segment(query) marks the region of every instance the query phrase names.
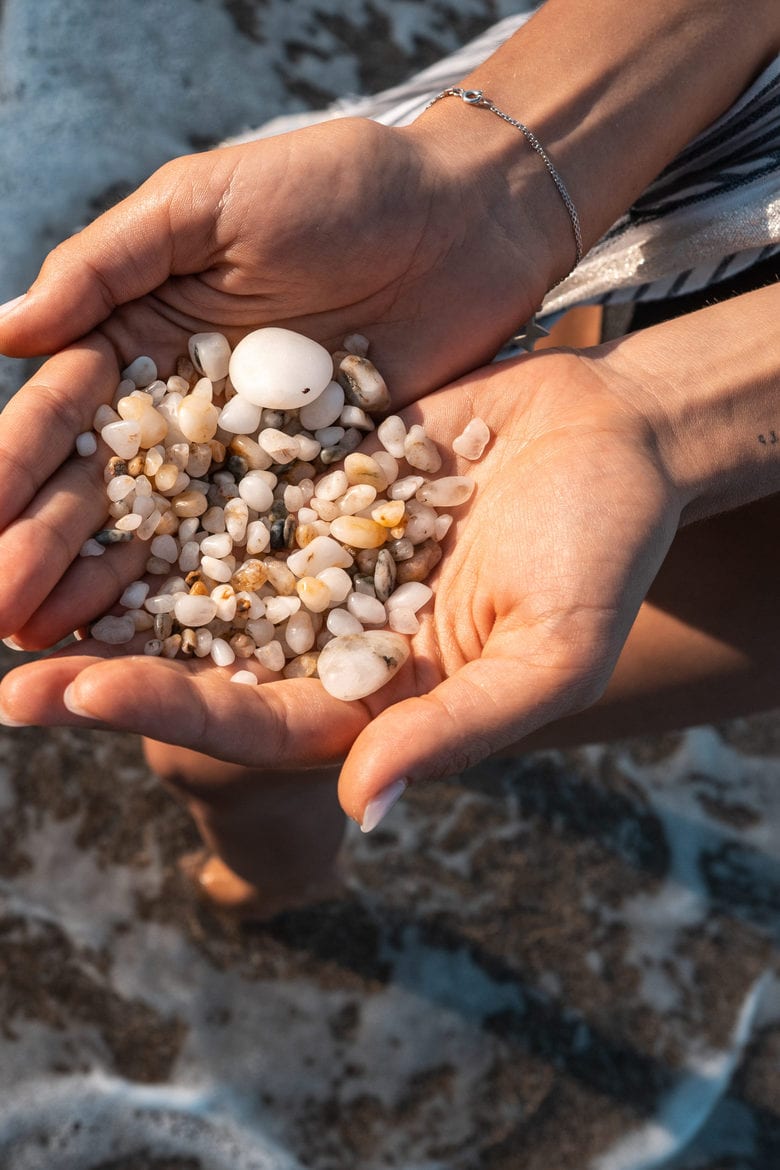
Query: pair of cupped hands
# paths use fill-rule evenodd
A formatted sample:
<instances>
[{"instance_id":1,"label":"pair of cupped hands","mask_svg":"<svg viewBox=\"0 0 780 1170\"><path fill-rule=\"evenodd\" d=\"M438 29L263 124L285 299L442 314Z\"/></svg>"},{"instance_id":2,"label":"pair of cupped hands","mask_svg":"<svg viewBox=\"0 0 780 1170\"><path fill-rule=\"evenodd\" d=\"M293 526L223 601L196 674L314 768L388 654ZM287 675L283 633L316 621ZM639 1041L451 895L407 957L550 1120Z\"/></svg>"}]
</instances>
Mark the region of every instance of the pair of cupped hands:
<instances>
[{"instance_id":1,"label":"pair of cupped hands","mask_svg":"<svg viewBox=\"0 0 780 1170\"><path fill-rule=\"evenodd\" d=\"M0 350L14 356L53 354L0 416L0 634L28 650L48 647L109 609L128 582L141 575L148 550L137 542L113 547L101 558L78 558L79 546L105 521L104 450L89 458L74 456L74 440L115 392L120 368L140 353L150 353L165 372L195 331L219 329L233 341L262 324L284 324L337 349L347 332L363 331L406 423L421 421L444 453L474 414L486 420L493 438L477 464L446 454L442 474L471 474L477 493L456 515L410 660L388 686L360 702L331 699L316 679L271 680L256 688L231 685L228 671L205 662L122 656L87 639L11 672L0 686L0 715L6 724L67 724L128 730L254 768L305 769L343 760L339 795L346 812L361 822L367 803L401 779L417 783L459 772L546 724L595 702L607 683L635 616L677 530L681 507L644 408L642 385L607 346L578 353L552 350L484 367L500 344L540 301L550 281L550 244L491 215L490 190L475 201L445 154L407 131L348 119L288 135L178 160L164 167L128 199L52 252L29 292L0 318Z\"/></svg>"}]
</instances>

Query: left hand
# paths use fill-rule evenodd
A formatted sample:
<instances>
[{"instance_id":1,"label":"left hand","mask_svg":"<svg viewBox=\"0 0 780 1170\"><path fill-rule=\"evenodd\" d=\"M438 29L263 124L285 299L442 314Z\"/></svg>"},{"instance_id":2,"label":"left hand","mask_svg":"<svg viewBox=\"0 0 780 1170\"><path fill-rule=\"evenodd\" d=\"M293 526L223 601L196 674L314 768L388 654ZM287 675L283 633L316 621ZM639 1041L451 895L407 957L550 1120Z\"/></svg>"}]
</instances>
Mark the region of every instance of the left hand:
<instances>
[{"instance_id":1,"label":"left hand","mask_svg":"<svg viewBox=\"0 0 780 1170\"><path fill-rule=\"evenodd\" d=\"M682 503L658 453L657 437L641 406L641 389L616 372L601 349L578 355L554 350L481 370L410 407L406 417L422 421L444 449L475 414L485 419L494 436L482 460L473 465L449 455L440 474L471 473L478 489L447 536L444 557L434 575L435 605L412 640L412 658L389 685L362 701L344 703L329 696L316 679L282 680L251 688L228 683L229 672L198 661L167 661L139 656L106 658L107 649L89 641L10 673L0 687L0 702L7 721L104 727L136 732L256 768L309 768L344 759L339 795L345 810L359 822L369 801L400 777L415 783L457 773L552 721L592 704L603 692L632 623L677 530ZM67 686L70 704L85 713L77 716L62 701Z\"/></svg>"}]
</instances>

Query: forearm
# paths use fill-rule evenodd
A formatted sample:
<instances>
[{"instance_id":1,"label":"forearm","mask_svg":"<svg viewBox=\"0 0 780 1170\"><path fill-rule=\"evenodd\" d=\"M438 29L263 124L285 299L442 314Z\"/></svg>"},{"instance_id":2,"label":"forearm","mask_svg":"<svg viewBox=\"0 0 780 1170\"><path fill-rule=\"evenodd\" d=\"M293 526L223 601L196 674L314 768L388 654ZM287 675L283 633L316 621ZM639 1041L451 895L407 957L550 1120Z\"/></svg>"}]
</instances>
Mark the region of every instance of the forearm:
<instances>
[{"instance_id":1,"label":"forearm","mask_svg":"<svg viewBox=\"0 0 780 1170\"><path fill-rule=\"evenodd\" d=\"M461 81L464 87L481 89L500 108L529 126L541 141L564 180L578 210L587 250L688 141L725 111L780 48L780 7L775 0L659 0L647 5L627 5L621 0L548 0L533 18L486 62ZM491 211L504 231L530 224L545 240L548 268L545 274L548 286L567 273L574 261L574 241L567 212L541 162L517 131L484 109L467 109L463 103L449 97L418 118L417 132L439 137L446 145L447 157L483 191L491 173L497 182L490 189Z\"/></svg>"},{"instance_id":2,"label":"forearm","mask_svg":"<svg viewBox=\"0 0 780 1170\"><path fill-rule=\"evenodd\" d=\"M701 519L780 491L780 285L773 285L628 336L616 343L590 352L608 375L616 376L627 391L627 399L647 417L656 437L658 452L679 495L683 523Z\"/></svg>"}]
</instances>

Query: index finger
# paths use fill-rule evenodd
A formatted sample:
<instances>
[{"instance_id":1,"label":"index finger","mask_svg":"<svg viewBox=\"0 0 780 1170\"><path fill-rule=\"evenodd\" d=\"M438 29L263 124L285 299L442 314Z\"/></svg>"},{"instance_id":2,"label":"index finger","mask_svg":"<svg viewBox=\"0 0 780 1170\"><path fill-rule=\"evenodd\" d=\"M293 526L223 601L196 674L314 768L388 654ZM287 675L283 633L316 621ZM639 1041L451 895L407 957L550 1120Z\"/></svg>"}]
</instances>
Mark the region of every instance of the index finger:
<instances>
[{"instance_id":1,"label":"index finger","mask_svg":"<svg viewBox=\"0 0 780 1170\"><path fill-rule=\"evenodd\" d=\"M118 359L110 343L102 335L92 334L49 359L9 402L0 415L0 532L20 515L59 466L73 454L76 436L91 428L97 406L110 399L116 388L119 376Z\"/></svg>"}]
</instances>

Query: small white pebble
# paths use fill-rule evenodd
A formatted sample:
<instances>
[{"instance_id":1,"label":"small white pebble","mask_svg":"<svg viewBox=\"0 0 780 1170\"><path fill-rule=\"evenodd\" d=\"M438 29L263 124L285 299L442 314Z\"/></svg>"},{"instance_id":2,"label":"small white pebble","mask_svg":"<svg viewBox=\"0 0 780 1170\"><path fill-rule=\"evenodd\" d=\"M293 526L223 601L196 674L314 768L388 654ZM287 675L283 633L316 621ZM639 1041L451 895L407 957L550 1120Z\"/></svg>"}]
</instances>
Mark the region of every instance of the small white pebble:
<instances>
[{"instance_id":1,"label":"small white pebble","mask_svg":"<svg viewBox=\"0 0 780 1170\"><path fill-rule=\"evenodd\" d=\"M327 616L326 625L328 632L335 636L360 633L363 632L363 627L360 621L351 613L341 608L337 608L330 611Z\"/></svg>"},{"instance_id":2,"label":"small white pebble","mask_svg":"<svg viewBox=\"0 0 780 1170\"><path fill-rule=\"evenodd\" d=\"M221 638L213 638L210 648L210 655L216 666L230 666L235 660L235 653L233 649L225 639Z\"/></svg>"},{"instance_id":3,"label":"small white pebble","mask_svg":"<svg viewBox=\"0 0 780 1170\"><path fill-rule=\"evenodd\" d=\"M227 582L231 579L233 572L226 560L208 556L201 557L201 566L204 573L215 582Z\"/></svg>"},{"instance_id":4,"label":"small white pebble","mask_svg":"<svg viewBox=\"0 0 780 1170\"><path fill-rule=\"evenodd\" d=\"M283 595L274 597L268 597L265 601L266 617L272 624L277 625L286 620L301 608L302 602L300 597L296 595Z\"/></svg>"},{"instance_id":5,"label":"small white pebble","mask_svg":"<svg viewBox=\"0 0 780 1170\"><path fill-rule=\"evenodd\" d=\"M476 485L474 480L468 476L449 476L425 483L416 493L416 500L434 507L454 507L466 502L472 495Z\"/></svg>"},{"instance_id":6,"label":"small white pebble","mask_svg":"<svg viewBox=\"0 0 780 1170\"><path fill-rule=\"evenodd\" d=\"M150 550L152 555L171 564L175 563L178 559L179 555L179 548L174 537L170 535L157 536L151 541Z\"/></svg>"},{"instance_id":7,"label":"small white pebble","mask_svg":"<svg viewBox=\"0 0 780 1170\"><path fill-rule=\"evenodd\" d=\"M101 544L93 538L89 538L81 547L80 552L80 556L84 557L95 556L100 556L104 554L107 547Z\"/></svg>"},{"instance_id":8,"label":"small white pebble","mask_svg":"<svg viewBox=\"0 0 780 1170\"><path fill-rule=\"evenodd\" d=\"M254 655L257 660L267 669L274 672L279 672L284 668L285 662L284 650L278 641L274 640L264 645L257 648Z\"/></svg>"},{"instance_id":9,"label":"small white pebble","mask_svg":"<svg viewBox=\"0 0 780 1170\"><path fill-rule=\"evenodd\" d=\"M217 603L209 596L194 594L190 595L184 594L176 599L175 603L174 612L176 619L183 627L195 627L208 625L217 615Z\"/></svg>"},{"instance_id":10,"label":"small white pebble","mask_svg":"<svg viewBox=\"0 0 780 1170\"><path fill-rule=\"evenodd\" d=\"M88 431L79 434L76 439L76 450L79 456L89 456L93 454L97 451L97 441L93 432Z\"/></svg>"},{"instance_id":11,"label":"small white pebble","mask_svg":"<svg viewBox=\"0 0 780 1170\"><path fill-rule=\"evenodd\" d=\"M120 531L126 531L131 532L135 531L141 526L143 519L137 512L131 512L126 515L117 519L115 527Z\"/></svg>"},{"instance_id":12,"label":"small white pebble","mask_svg":"<svg viewBox=\"0 0 780 1170\"><path fill-rule=\"evenodd\" d=\"M233 539L226 531L225 533L213 534L206 537L201 541L199 546L203 554L213 557L220 558L228 556L232 552L233 544Z\"/></svg>"},{"instance_id":13,"label":"small white pebble","mask_svg":"<svg viewBox=\"0 0 780 1170\"><path fill-rule=\"evenodd\" d=\"M387 619L387 615L385 607L378 599L367 594L352 592L347 599L347 606L348 612L364 625L383 625Z\"/></svg>"},{"instance_id":14,"label":"small white pebble","mask_svg":"<svg viewBox=\"0 0 780 1170\"><path fill-rule=\"evenodd\" d=\"M217 332L205 332L192 335L189 339L188 346L190 358L197 370L213 381L220 381L227 376L231 352L230 346L225 336Z\"/></svg>"},{"instance_id":15,"label":"small white pebble","mask_svg":"<svg viewBox=\"0 0 780 1170\"><path fill-rule=\"evenodd\" d=\"M100 432L102 440L122 459L131 459L139 452L141 432L139 423L134 421L121 421L111 422L103 426Z\"/></svg>"},{"instance_id":16,"label":"small white pebble","mask_svg":"<svg viewBox=\"0 0 780 1170\"><path fill-rule=\"evenodd\" d=\"M315 632L311 616L307 610L301 609L290 617L285 630L285 638L291 650L297 655L304 653L313 646L315 639Z\"/></svg>"},{"instance_id":17,"label":"small white pebble","mask_svg":"<svg viewBox=\"0 0 780 1170\"><path fill-rule=\"evenodd\" d=\"M441 467L441 457L433 441L426 435L424 427L418 423L409 428L404 444L404 454L407 462L410 466L422 471L435 474Z\"/></svg>"},{"instance_id":18,"label":"small white pebble","mask_svg":"<svg viewBox=\"0 0 780 1170\"><path fill-rule=\"evenodd\" d=\"M340 605L351 592L353 585L351 577L342 567L331 566L316 574L317 578L325 583L330 594L331 604Z\"/></svg>"},{"instance_id":19,"label":"small white pebble","mask_svg":"<svg viewBox=\"0 0 780 1170\"><path fill-rule=\"evenodd\" d=\"M143 355L138 357L127 366L122 372L122 378L132 381L136 387L146 387L157 379L157 368L155 362L150 357Z\"/></svg>"},{"instance_id":20,"label":"small white pebble","mask_svg":"<svg viewBox=\"0 0 780 1170\"><path fill-rule=\"evenodd\" d=\"M491 436L488 426L481 418L475 417L467 425L462 433L452 442L452 449L454 453L472 461L477 460L482 456Z\"/></svg>"},{"instance_id":21,"label":"small white pebble","mask_svg":"<svg viewBox=\"0 0 780 1170\"><path fill-rule=\"evenodd\" d=\"M423 582L408 582L401 585L391 594L386 603L387 609L389 613L398 608L409 609L414 613L427 603L433 595L433 590Z\"/></svg>"},{"instance_id":22,"label":"small white pebble","mask_svg":"<svg viewBox=\"0 0 780 1170\"><path fill-rule=\"evenodd\" d=\"M380 450L373 453L373 458L384 474L388 486L393 484L398 479L399 466L396 458L387 451Z\"/></svg>"},{"instance_id":23,"label":"small white pebble","mask_svg":"<svg viewBox=\"0 0 780 1170\"><path fill-rule=\"evenodd\" d=\"M149 583L139 580L133 582L126 587L120 598L120 604L129 609L137 609L143 604L149 593L150 587Z\"/></svg>"},{"instance_id":24,"label":"small white pebble","mask_svg":"<svg viewBox=\"0 0 780 1170\"><path fill-rule=\"evenodd\" d=\"M175 599L172 593L161 593L152 597L148 597L143 604L145 609L153 615L173 612L175 605Z\"/></svg>"},{"instance_id":25,"label":"small white pebble","mask_svg":"<svg viewBox=\"0 0 780 1170\"><path fill-rule=\"evenodd\" d=\"M335 381L331 381L315 401L306 404L301 408L299 417L302 425L308 430L312 432L331 425L338 419L344 406L345 398L343 388Z\"/></svg>"},{"instance_id":26,"label":"small white pebble","mask_svg":"<svg viewBox=\"0 0 780 1170\"><path fill-rule=\"evenodd\" d=\"M411 499L425 482L424 476L406 476L393 482L388 490L388 497L393 500L399 500L406 501Z\"/></svg>"},{"instance_id":27,"label":"small white pebble","mask_svg":"<svg viewBox=\"0 0 780 1170\"><path fill-rule=\"evenodd\" d=\"M119 616L107 615L96 622L91 628L91 636L97 641L112 645L120 645L129 642L135 634L135 625L131 617L124 615Z\"/></svg>"},{"instance_id":28,"label":"small white pebble","mask_svg":"<svg viewBox=\"0 0 780 1170\"><path fill-rule=\"evenodd\" d=\"M397 607L389 612L388 619L388 624L390 629L398 633L408 635L414 635L420 630L420 623L415 613L410 609L401 607Z\"/></svg>"},{"instance_id":29,"label":"small white pebble","mask_svg":"<svg viewBox=\"0 0 780 1170\"><path fill-rule=\"evenodd\" d=\"M230 682L242 685L257 686L259 681L257 677L249 670L240 670L231 676Z\"/></svg>"},{"instance_id":30,"label":"small white pebble","mask_svg":"<svg viewBox=\"0 0 780 1170\"><path fill-rule=\"evenodd\" d=\"M407 433L406 427L400 416L392 415L382 421L377 429L377 436L387 452L397 459L403 458L405 454L405 441Z\"/></svg>"},{"instance_id":31,"label":"small white pebble","mask_svg":"<svg viewBox=\"0 0 780 1170\"><path fill-rule=\"evenodd\" d=\"M124 499L134 491L135 487L135 479L129 475L119 475L110 480L106 487L106 493L109 500L113 502L117 502Z\"/></svg>"},{"instance_id":32,"label":"small white pebble","mask_svg":"<svg viewBox=\"0 0 780 1170\"><path fill-rule=\"evenodd\" d=\"M366 357L369 351L369 341L366 336L357 332L355 332L346 336L343 341L343 348L346 352L360 356Z\"/></svg>"},{"instance_id":33,"label":"small white pebble","mask_svg":"<svg viewBox=\"0 0 780 1170\"><path fill-rule=\"evenodd\" d=\"M345 428L354 427L365 432L371 432L374 428L374 423L362 408L351 404L346 403L339 417L339 424Z\"/></svg>"}]
</instances>

